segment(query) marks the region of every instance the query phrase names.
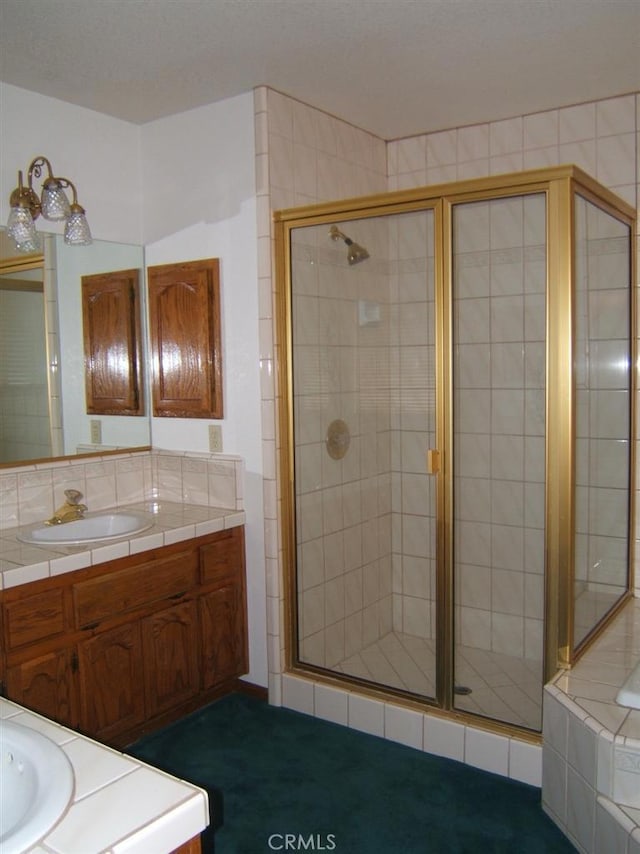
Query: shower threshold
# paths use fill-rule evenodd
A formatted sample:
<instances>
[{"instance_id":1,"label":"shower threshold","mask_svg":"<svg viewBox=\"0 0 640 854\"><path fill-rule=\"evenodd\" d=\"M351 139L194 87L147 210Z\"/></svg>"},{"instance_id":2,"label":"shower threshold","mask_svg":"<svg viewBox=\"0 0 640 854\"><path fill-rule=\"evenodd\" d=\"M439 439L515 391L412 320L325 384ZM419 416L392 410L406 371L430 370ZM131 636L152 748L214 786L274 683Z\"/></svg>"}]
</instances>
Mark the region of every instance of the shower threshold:
<instances>
[{"instance_id":1,"label":"shower threshold","mask_svg":"<svg viewBox=\"0 0 640 854\"><path fill-rule=\"evenodd\" d=\"M469 693L455 692L455 709L534 730L541 730L542 678L542 661L525 659L467 646L456 646L456 683L469 689ZM391 632L331 668L336 672L368 681L380 686L408 692L430 698L435 698L435 641L397 632Z\"/></svg>"}]
</instances>

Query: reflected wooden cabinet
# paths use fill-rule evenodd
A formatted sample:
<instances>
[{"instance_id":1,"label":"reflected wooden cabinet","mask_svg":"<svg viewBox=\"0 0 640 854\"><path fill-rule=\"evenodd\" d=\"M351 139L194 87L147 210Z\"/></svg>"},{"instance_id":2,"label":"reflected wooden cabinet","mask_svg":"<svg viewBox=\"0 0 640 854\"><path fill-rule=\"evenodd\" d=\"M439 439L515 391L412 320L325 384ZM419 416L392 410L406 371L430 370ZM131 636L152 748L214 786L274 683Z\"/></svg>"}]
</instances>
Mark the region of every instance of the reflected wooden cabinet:
<instances>
[{"instance_id":1,"label":"reflected wooden cabinet","mask_svg":"<svg viewBox=\"0 0 640 854\"><path fill-rule=\"evenodd\" d=\"M139 290L139 271L134 269L85 276L81 279L86 401L87 413L109 415L144 415L142 377L142 356Z\"/></svg>"},{"instance_id":2,"label":"reflected wooden cabinet","mask_svg":"<svg viewBox=\"0 0 640 854\"><path fill-rule=\"evenodd\" d=\"M152 382L153 412L154 416L219 419L223 417L222 378L220 327L219 259L204 260L149 267L148 273L149 315L153 373Z\"/></svg>"},{"instance_id":3,"label":"reflected wooden cabinet","mask_svg":"<svg viewBox=\"0 0 640 854\"><path fill-rule=\"evenodd\" d=\"M240 527L24 585L0 591L0 617L3 641L0 662L6 697L116 747L129 743L143 733L189 712L236 687L238 678L248 671L244 529Z\"/></svg>"}]
</instances>

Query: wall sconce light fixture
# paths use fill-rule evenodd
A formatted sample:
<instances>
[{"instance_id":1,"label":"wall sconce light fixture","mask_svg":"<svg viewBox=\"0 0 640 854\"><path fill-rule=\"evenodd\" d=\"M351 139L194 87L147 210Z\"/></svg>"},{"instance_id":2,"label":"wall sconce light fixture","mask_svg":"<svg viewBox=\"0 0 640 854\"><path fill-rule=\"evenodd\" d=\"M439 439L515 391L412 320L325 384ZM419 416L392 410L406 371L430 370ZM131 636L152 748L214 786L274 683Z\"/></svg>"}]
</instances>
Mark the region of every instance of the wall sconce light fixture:
<instances>
[{"instance_id":1,"label":"wall sconce light fixture","mask_svg":"<svg viewBox=\"0 0 640 854\"><path fill-rule=\"evenodd\" d=\"M87 245L92 243L92 237L83 206L78 204L76 188L68 178L54 176L49 160L41 155L32 160L27 172L28 186L23 186L23 171L18 171L18 187L10 194L10 212L7 224L8 235L15 241L17 252L37 252L41 247L39 236L35 228L35 221L40 214L46 219L52 221L65 221L64 242L69 245ZM48 173L43 182L40 197L33 188L33 178L40 179L45 165ZM72 202L70 203L65 191L66 187L72 189Z\"/></svg>"}]
</instances>

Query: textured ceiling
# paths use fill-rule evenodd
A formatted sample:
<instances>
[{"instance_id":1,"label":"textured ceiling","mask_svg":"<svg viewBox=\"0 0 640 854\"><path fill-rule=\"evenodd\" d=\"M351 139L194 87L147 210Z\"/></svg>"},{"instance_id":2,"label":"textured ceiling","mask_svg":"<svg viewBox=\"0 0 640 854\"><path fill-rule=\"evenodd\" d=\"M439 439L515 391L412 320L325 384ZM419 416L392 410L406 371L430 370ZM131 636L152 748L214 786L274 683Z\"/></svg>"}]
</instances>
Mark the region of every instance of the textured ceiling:
<instances>
[{"instance_id":1,"label":"textured ceiling","mask_svg":"<svg viewBox=\"0 0 640 854\"><path fill-rule=\"evenodd\" d=\"M640 0L0 0L0 80L140 124L248 91L258 85L268 85L387 139L499 118L640 90Z\"/></svg>"}]
</instances>

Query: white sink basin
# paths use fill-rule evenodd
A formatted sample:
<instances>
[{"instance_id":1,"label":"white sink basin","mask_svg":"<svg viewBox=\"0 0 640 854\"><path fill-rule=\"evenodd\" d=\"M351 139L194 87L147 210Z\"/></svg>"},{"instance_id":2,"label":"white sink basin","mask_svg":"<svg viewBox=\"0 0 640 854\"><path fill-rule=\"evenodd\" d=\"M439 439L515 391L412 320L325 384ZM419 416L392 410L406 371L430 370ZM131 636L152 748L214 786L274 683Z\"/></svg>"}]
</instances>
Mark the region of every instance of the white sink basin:
<instances>
[{"instance_id":1,"label":"white sink basin","mask_svg":"<svg viewBox=\"0 0 640 854\"><path fill-rule=\"evenodd\" d=\"M19 534L18 539L22 542L39 545L77 545L86 543L103 542L139 533L153 526L153 518L145 513L137 511L113 511L86 515L83 519L57 525L48 526L42 523Z\"/></svg>"},{"instance_id":2,"label":"white sink basin","mask_svg":"<svg viewBox=\"0 0 640 854\"><path fill-rule=\"evenodd\" d=\"M64 751L56 744L41 733L3 718L0 722L0 851L4 854L19 854L34 845L58 820L67 808L72 796L74 784L73 769Z\"/></svg>"}]
</instances>

